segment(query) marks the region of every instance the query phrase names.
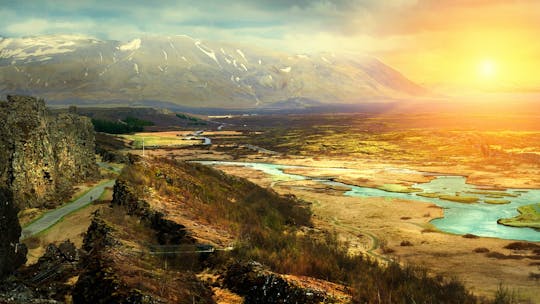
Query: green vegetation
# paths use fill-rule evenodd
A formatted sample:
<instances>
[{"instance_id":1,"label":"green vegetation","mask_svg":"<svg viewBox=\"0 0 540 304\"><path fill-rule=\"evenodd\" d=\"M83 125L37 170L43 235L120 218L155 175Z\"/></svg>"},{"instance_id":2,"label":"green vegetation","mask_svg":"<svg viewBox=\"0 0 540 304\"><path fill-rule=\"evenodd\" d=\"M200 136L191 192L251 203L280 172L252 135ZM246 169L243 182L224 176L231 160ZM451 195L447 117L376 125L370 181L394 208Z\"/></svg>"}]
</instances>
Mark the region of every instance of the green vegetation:
<instances>
[{"instance_id":1,"label":"green vegetation","mask_svg":"<svg viewBox=\"0 0 540 304\"><path fill-rule=\"evenodd\" d=\"M376 188L378 188L378 189L389 192L406 193L421 192L422 190L420 189L402 185L396 184L385 184Z\"/></svg>"},{"instance_id":2,"label":"green vegetation","mask_svg":"<svg viewBox=\"0 0 540 304\"><path fill-rule=\"evenodd\" d=\"M528 227L533 228L540 229L540 203L535 204L522 206L517 209L520 214L516 217L504 219L499 219L497 223L504 225L516 227Z\"/></svg>"},{"instance_id":3,"label":"green vegetation","mask_svg":"<svg viewBox=\"0 0 540 304\"><path fill-rule=\"evenodd\" d=\"M176 136L172 136L154 135L147 133L142 134L138 133L130 134L120 135L121 137L126 139L132 142L132 146L136 148L142 148L143 140L146 147L153 147L174 146L178 146L187 145L193 142L192 141L184 140L180 137Z\"/></svg>"},{"instance_id":4,"label":"green vegetation","mask_svg":"<svg viewBox=\"0 0 540 304\"><path fill-rule=\"evenodd\" d=\"M512 197L517 197L520 195L516 194L499 191L484 191L478 190L480 191L467 191L464 193L475 194L484 195L491 198L495 198Z\"/></svg>"},{"instance_id":5,"label":"green vegetation","mask_svg":"<svg viewBox=\"0 0 540 304\"><path fill-rule=\"evenodd\" d=\"M438 198L444 200L462 203L475 203L479 201L479 198L475 196L464 196L459 193L456 193L456 195L450 195L438 193L432 193L428 192L426 193L416 193L417 196L419 196L431 198Z\"/></svg>"},{"instance_id":6,"label":"green vegetation","mask_svg":"<svg viewBox=\"0 0 540 304\"><path fill-rule=\"evenodd\" d=\"M344 244L340 243L335 235L308 228L312 226L309 204L292 196L281 196L276 193L260 187L244 179L229 176L215 169L197 164L179 162L163 159L156 159L143 165L137 164L127 167L120 178L131 184L137 194L142 198L149 193L148 188L163 198L169 198L183 202L181 208L199 221L226 231L237 239L233 252L221 252L214 262L218 264L228 260L258 261L268 266L275 272L310 276L348 285L354 288L354 301L358 303L475 303L476 299L458 281L429 276L425 269L391 263L383 268L378 262L359 255L351 256Z\"/></svg>"},{"instance_id":7,"label":"green vegetation","mask_svg":"<svg viewBox=\"0 0 540 304\"><path fill-rule=\"evenodd\" d=\"M487 199L484 199L484 203L491 204L508 204L512 202L508 200Z\"/></svg>"},{"instance_id":8,"label":"green vegetation","mask_svg":"<svg viewBox=\"0 0 540 304\"><path fill-rule=\"evenodd\" d=\"M419 196L431 198L438 198L443 194L437 193L425 192L427 193L416 193L417 196Z\"/></svg>"},{"instance_id":9,"label":"green vegetation","mask_svg":"<svg viewBox=\"0 0 540 304\"><path fill-rule=\"evenodd\" d=\"M204 121L198 118L185 114L181 113L177 113L176 116L181 119L187 120L191 121L187 124L190 125L207 125L207 122Z\"/></svg>"},{"instance_id":10,"label":"green vegetation","mask_svg":"<svg viewBox=\"0 0 540 304\"><path fill-rule=\"evenodd\" d=\"M92 119L93 125L96 132L101 132L113 134L123 134L135 132L139 132L143 131L145 126L151 126L155 124L150 121L142 120L131 116L127 116L123 121L114 121L99 119Z\"/></svg>"},{"instance_id":11,"label":"green vegetation","mask_svg":"<svg viewBox=\"0 0 540 304\"><path fill-rule=\"evenodd\" d=\"M440 195L439 198L443 200L445 200L462 203L477 203L479 199L478 197L474 196L465 196L457 194L455 195Z\"/></svg>"}]
</instances>

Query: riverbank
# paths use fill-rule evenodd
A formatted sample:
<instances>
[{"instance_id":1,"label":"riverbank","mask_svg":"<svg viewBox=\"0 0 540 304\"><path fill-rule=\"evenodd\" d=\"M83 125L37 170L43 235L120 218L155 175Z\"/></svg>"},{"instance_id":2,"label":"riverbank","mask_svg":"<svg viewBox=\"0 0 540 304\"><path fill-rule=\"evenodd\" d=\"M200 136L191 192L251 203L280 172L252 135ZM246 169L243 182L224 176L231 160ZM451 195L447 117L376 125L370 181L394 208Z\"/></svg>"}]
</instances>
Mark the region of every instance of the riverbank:
<instances>
[{"instance_id":1,"label":"riverbank","mask_svg":"<svg viewBox=\"0 0 540 304\"><path fill-rule=\"evenodd\" d=\"M429 222L443 216L443 210L433 204L410 200L388 199L377 197L363 198L343 196L339 193L310 188L311 181L287 181L275 182L273 178L261 172L242 167L220 166L218 168L230 174L247 178L260 185L270 187L282 194L293 194L312 203L312 208L316 219L316 225L324 229L337 231L342 241L348 242L352 253L373 251L375 254L396 259L402 262L425 266L433 273L437 273L459 277L479 295L492 296L501 282L506 286L519 292L520 296L538 302L540 298L536 291L537 286L535 281L529 278L529 273L536 271L535 257L529 252L511 250L504 247L513 241L492 238L476 237L466 237L439 232ZM305 165L314 165L310 161ZM295 160L294 165L301 164Z\"/></svg>"}]
</instances>

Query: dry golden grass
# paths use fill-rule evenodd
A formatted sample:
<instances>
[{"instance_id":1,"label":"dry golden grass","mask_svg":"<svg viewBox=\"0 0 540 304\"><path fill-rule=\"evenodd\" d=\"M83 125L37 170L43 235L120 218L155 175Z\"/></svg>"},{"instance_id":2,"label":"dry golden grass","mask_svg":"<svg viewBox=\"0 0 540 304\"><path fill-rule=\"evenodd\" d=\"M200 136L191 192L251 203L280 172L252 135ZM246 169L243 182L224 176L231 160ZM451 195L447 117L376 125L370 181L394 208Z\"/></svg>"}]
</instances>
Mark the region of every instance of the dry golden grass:
<instances>
[{"instance_id":1,"label":"dry golden grass","mask_svg":"<svg viewBox=\"0 0 540 304\"><path fill-rule=\"evenodd\" d=\"M74 243L76 247L80 248L81 247L84 234L87 230L91 222L92 217L92 213L101 207L100 205L89 205L89 206L81 209L64 217L60 222L36 236L27 239L23 241L29 248L26 265L34 264L40 256L44 253L48 244L52 243L57 245L66 240L69 240Z\"/></svg>"}]
</instances>

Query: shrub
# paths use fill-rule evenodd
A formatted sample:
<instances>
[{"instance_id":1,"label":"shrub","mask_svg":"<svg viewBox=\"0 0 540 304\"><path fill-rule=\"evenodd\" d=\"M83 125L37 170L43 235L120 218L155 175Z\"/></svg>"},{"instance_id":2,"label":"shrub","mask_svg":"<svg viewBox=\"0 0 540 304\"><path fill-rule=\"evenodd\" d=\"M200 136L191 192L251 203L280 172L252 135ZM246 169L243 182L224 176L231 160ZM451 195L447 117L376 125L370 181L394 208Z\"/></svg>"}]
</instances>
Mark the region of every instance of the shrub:
<instances>
[{"instance_id":1,"label":"shrub","mask_svg":"<svg viewBox=\"0 0 540 304\"><path fill-rule=\"evenodd\" d=\"M473 252L478 253L486 253L490 251L488 248L482 247L478 247L480 248L475 248L473 251Z\"/></svg>"},{"instance_id":2,"label":"shrub","mask_svg":"<svg viewBox=\"0 0 540 304\"><path fill-rule=\"evenodd\" d=\"M494 300L493 299L493 304L510 304L517 303L516 295L514 291L509 291L508 288L504 287L501 282L496 292Z\"/></svg>"}]
</instances>

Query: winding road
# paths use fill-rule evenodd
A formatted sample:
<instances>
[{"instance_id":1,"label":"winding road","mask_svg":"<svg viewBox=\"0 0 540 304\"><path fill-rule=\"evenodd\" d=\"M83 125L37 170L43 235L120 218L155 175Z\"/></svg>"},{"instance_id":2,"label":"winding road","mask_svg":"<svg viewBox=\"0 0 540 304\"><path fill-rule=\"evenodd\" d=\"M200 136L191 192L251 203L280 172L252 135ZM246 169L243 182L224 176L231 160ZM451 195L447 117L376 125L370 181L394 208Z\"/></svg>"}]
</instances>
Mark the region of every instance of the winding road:
<instances>
[{"instance_id":1,"label":"winding road","mask_svg":"<svg viewBox=\"0 0 540 304\"><path fill-rule=\"evenodd\" d=\"M114 186L115 180L107 180L95 186L75 200L60 207L46 213L35 221L24 227L23 227L21 235L21 240L35 235L47 229L55 224L65 216L91 203L102 195L105 190L105 188ZM119 173L120 169L119 169L100 162L98 165Z\"/></svg>"},{"instance_id":2,"label":"winding road","mask_svg":"<svg viewBox=\"0 0 540 304\"><path fill-rule=\"evenodd\" d=\"M112 187L116 180L108 180L95 186L83 195L77 199L61 207L48 212L38 219L22 229L21 239L33 236L47 229L55 224L65 216L89 204L93 201L100 197L105 190L106 187Z\"/></svg>"}]
</instances>

